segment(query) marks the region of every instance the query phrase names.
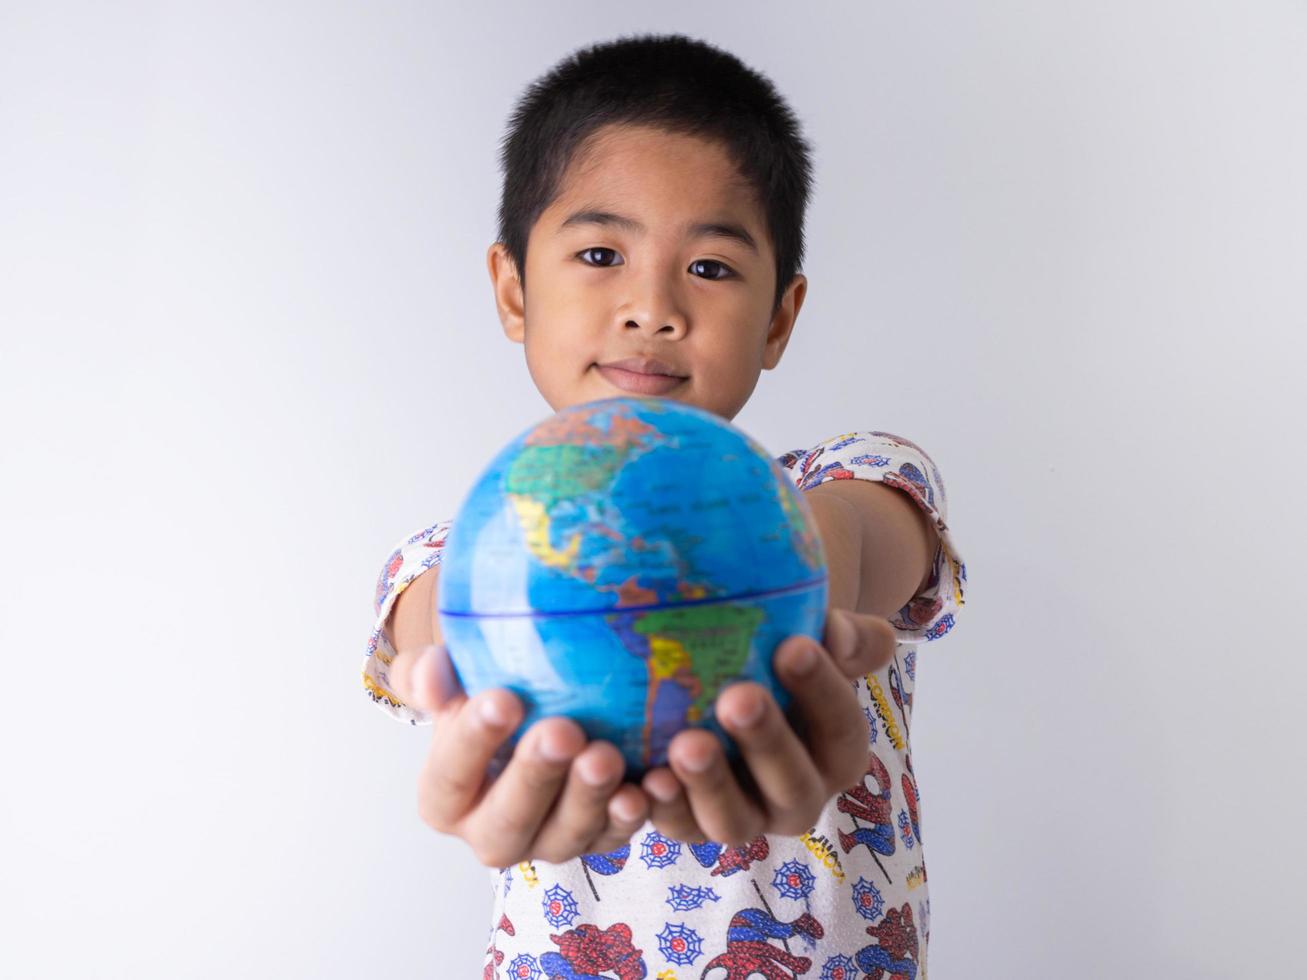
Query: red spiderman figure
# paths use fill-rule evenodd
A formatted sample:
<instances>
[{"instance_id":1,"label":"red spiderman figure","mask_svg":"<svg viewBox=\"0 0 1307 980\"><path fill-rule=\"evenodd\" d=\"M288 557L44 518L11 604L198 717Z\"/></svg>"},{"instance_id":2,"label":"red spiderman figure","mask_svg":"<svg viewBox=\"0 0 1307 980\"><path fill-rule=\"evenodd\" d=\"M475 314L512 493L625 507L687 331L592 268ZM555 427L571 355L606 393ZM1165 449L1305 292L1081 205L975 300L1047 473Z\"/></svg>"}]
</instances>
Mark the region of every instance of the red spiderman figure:
<instances>
[{"instance_id":1,"label":"red spiderman figure","mask_svg":"<svg viewBox=\"0 0 1307 980\"><path fill-rule=\"evenodd\" d=\"M881 980L886 973L891 980L915 980L917 971L918 939L910 905L906 901L900 909L891 908L877 925L867 927L866 931L876 939L877 943L863 947L854 957L858 969L864 972L870 980Z\"/></svg>"},{"instance_id":2,"label":"red spiderman figure","mask_svg":"<svg viewBox=\"0 0 1307 980\"><path fill-rule=\"evenodd\" d=\"M891 780L887 768L873 750L867 774L875 780L877 791L873 794L866 784L865 779L842 793L837 802L837 810L870 823L869 827L858 826L851 834L840 830L839 839L842 848L846 854L859 844L867 846L870 850L886 855L894 853L896 848L893 823L891 817Z\"/></svg>"},{"instance_id":3,"label":"red spiderman figure","mask_svg":"<svg viewBox=\"0 0 1307 980\"><path fill-rule=\"evenodd\" d=\"M727 971L719 980L743 980L760 975L769 980L789 980L807 973L812 964L810 958L796 956L768 941L774 938L787 939L799 933L815 939L824 936L824 928L807 912L791 922L781 922L764 909L746 908L736 913L728 925L727 950L707 963L699 979L704 980L711 969L722 968Z\"/></svg>"},{"instance_id":4,"label":"red spiderman figure","mask_svg":"<svg viewBox=\"0 0 1307 980\"><path fill-rule=\"evenodd\" d=\"M502 915L491 935L491 941L487 948L486 953L492 959L485 964L483 971L483 980L496 980L497 968L503 961L505 954L497 948L497 932L502 931L511 936L515 935L515 929L510 919L506 915Z\"/></svg>"},{"instance_id":5,"label":"red spiderman figure","mask_svg":"<svg viewBox=\"0 0 1307 980\"><path fill-rule=\"evenodd\" d=\"M631 928L626 924L620 922L602 931L592 924L583 924L560 935L551 935L551 940L560 947L558 952L545 952L540 958L540 964L548 980L570 980L597 976L603 971L612 971L619 980L645 980L647 969L641 955L643 950L633 948Z\"/></svg>"},{"instance_id":6,"label":"red spiderman figure","mask_svg":"<svg viewBox=\"0 0 1307 980\"><path fill-rule=\"evenodd\" d=\"M769 855L769 844L764 836L758 836L744 845L724 849L717 856L717 866L711 871L711 875L729 876L738 871L749 869L753 861L764 859Z\"/></svg>"},{"instance_id":7,"label":"red spiderman figure","mask_svg":"<svg viewBox=\"0 0 1307 980\"><path fill-rule=\"evenodd\" d=\"M913 834L917 841L921 842L919 799L910 755L905 757L907 772L901 774L901 784L907 805L907 809Z\"/></svg>"}]
</instances>

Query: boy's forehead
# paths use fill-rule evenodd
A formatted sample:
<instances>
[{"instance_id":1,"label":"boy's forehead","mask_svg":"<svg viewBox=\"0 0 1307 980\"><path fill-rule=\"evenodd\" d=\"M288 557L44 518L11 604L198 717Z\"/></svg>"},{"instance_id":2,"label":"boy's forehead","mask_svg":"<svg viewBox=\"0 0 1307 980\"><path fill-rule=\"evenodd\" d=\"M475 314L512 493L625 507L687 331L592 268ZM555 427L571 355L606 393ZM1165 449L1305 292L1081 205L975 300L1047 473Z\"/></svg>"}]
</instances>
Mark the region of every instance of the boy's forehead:
<instances>
[{"instance_id":1,"label":"boy's forehead","mask_svg":"<svg viewBox=\"0 0 1307 980\"><path fill-rule=\"evenodd\" d=\"M578 147L562 176L556 194L549 208L555 229L576 213L598 211L638 217L635 212L644 211L656 220L675 213L685 225L709 220L749 225L763 232L763 215L755 189L739 171L722 142L643 127L626 125L605 127Z\"/></svg>"}]
</instances>

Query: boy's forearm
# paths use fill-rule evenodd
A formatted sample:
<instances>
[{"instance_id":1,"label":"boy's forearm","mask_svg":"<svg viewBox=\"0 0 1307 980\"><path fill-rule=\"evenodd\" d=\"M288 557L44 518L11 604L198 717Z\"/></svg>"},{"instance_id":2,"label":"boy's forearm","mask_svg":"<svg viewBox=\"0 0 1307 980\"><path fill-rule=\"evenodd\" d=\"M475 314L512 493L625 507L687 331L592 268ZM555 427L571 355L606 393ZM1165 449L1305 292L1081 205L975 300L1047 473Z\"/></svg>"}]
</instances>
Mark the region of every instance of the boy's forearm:
<instances>
[{"instance_id":1,"label":"boy's forearm","mask_svg":"<svg viewBox=\"0 0 1307 980\"><path fill-rule=\"evenodd\" d=\"M924 513L902 491L875 481L856 479L829 480L806 492L805 500L814 508L830 568L832 606L889 618L923 589L930 576L939 543L938 533Z\"/></svg>"}]
</instances>

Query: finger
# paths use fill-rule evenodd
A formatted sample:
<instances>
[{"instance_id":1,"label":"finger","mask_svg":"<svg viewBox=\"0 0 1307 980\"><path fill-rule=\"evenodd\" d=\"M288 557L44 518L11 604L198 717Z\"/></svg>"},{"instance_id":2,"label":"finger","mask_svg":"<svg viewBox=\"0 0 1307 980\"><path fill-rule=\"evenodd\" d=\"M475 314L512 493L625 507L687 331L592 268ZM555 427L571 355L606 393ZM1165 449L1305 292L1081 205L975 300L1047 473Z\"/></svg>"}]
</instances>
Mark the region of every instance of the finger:
<instances>
[{"instance_id":1,"label":"finger","mask_svg":"<svg viewBox=\"0 0 1307 980\"><path fill-rule=\"evenodd\" d=\"M412 687L411 678L414 666L430 647L410 648L399 651L387 667L385 681L389 689L405 704L412 704Z\"/></svg>"},{"instance_id":2,"label":"finger","mask_svg":"<svg viewBox=\"0 0 1307 980\"><path fill-rule=\"evenodd\" d=\"M532 856L554 864L591 852L593 844L605 830L608 820L607 807L609 799L617 789L625 770L625 763L619 750L609 742L596 741L589 744L572 762L561 794L555 806L543 822L530 849Z\"/></svg>"},{"instance_id":3,"label":"finger","mask_svg":"<svg viewBox=\"0 0 1307 980\"><path fill-rule=\"evenodd\" d=\"M762 832L765 826L765 816L761 809L745 794L726 761L721 742L711 732L701 729L688 729L675 736L669 748L669 758L672 770L685 788L691 810L696 822L710 840L736 845L745 843Z\"/></svg>"},{"instance_id":4,"label":"finger","mask_svg":"<svg viewBox=\"0 0 1307 980\"><path fill-rule=\"evenodd\" d=\"M854 687L827 655L808 638L790 637L779 647L776 660L782 683L795 696L792 710L798 717L807 749L822 776L827 795L841 790L857 782L866 771L870 750L868 722L860 707Z\"/></svg>"},{"instance_id":5,"label":"finger","mask_svg":"<svg viewBox=\"0 0 1307 980\"><path fill-rule=\"evenodd\" d=\"M846 678L852 680L884 667L893 657L897 644L896 632L889 620L882 617L840 609L830 609L827 616L822 644Z\"/></svg>"},{"instance_id":6,"label":"finger","mask_svg":"<svg viewBox=\"0 0 1307 980\"><path fill-rule=\"evenodd\" d=\"M462 835L482 864L503 867L532 857L530 847L565 783L571 762L585 747L585 736L577 722L563 717L549 717L534 724L518 744L507 766L488 788L473 810L465 816L461 825Z\"/></svg>"},{"instance_id":7,"label":"finger","mask_svg":"<svg viewBox=\"0 0 1307 980\"><path fill-rule=\"evenodd\" d=\"M523 710L521 703L510 691L493 689L481 693L438 717L433 723L431 744L420 771L418 781L418 808L421 819L435 830L451 834L460 820L473 806L481 794L488 764L521 721Z\"/></svg>"},{"instance_id":8,"label":"finger","mask_svg":"<svg viewBox=\"0 0 1307 980\"><path fill-rule=\"evenodd\" d=\"M639 787L628 783L620 786L610 799L607 807L608 825L603 833L590 848L589 853L610 853L629 843L648 817L650 807L648 799Z\"/></svg>"},{"instance_id":9,"label":"finger","mask_svg":"<svg viewBox=\"0 0 1307 980\"><path fill-rule=\"evenodd\" d=\"M658 832L669 838L689 842L704 842L709 839L696 822L687 797L679 781L673 772L665 767L658 767L647 773L642 781L642 788L650 799L651 807L650 821Z\"/></svg>"},{"instance_id":10,"label":"finger","mask_svg":"<svg viewBox=\"0 0 1307 980\"><path fill-rule=\"evenodd\" d=\"M392 662L389 674L391 689L404 703L420 710L429 711L442 709L463 696L464 692L445 646L429 645L425 647L402 651Z\"/></svg>"},{"instance_id":11,"label":"finger","mask_svg":"<svg viewBox=\"0 0 1307 980\"><path fill-rule=\"evenodd\" d=\"M826 801L824 778L808 749L798 737L769 692L758 683L744 682L730 685L719 695L714 711L735 740L766 812L767 831L797 836L811 828Z\"/></svg>"}]
</instances>

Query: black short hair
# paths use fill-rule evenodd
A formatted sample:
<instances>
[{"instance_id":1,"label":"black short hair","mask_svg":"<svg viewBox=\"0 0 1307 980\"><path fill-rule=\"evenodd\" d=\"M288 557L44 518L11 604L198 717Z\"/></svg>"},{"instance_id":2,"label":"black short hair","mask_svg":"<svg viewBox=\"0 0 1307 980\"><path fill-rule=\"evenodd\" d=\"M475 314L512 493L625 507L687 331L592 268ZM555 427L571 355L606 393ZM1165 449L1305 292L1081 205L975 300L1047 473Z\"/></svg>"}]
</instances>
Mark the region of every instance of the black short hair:
<instances>
[{"instance_id":1,"label":"black short hair","mask_svg":"<svg viewBox=\"0 0 1307 980\"><path fill-rule=\"evenodd\" d=\"M574 51L528 86L513 110L501 147L500 162L504 177L498 216L498 236L514 262L524 290L527 240L532 227L559 192L561 179L578 146L599 128L611 124L653 125L666 131L719 141L756 193L774 247L777 278L772 313L777 310L786 287L800 269L804 253L804 216L812 184L809 143L802 137L797 119L769 80L717 46L680 34L629 35Z\"/></svg>"}]
</instances>

